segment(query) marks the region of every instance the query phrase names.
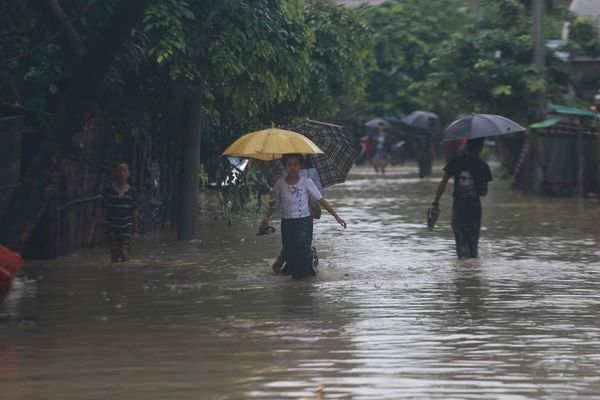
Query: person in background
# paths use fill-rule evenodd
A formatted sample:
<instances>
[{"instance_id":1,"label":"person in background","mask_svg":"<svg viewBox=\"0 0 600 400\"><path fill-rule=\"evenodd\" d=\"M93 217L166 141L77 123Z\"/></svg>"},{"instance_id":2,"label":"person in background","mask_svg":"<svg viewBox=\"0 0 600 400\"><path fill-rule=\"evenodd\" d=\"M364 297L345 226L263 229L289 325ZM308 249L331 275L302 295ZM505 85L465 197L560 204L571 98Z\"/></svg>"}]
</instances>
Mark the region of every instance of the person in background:
<instances>
[{"instance_id":1,"label":"person in background","mask_svg":"<svg viewBox=\"0 0 600 400\"><path fill-rule=\"evenodd\" d=\"M313 268L313 261L311 249L313 230L313 218L310 214L309 207L309 200L316 200L324 208L346 229L346 222L340 217L329 203L321 194L313 181L309 178L300 176L300 172L304 159L301 154L286 154L281 160L287 171L287 176L278 180L274 185L275 205L268 210L259 227L259 232L269 229L269 220L276 208L281 207L281 230L284 258L293 279L299 279L316 274Z\"/></svg>"},{"instance_id":2,"label":"person in background","mask_svg":"<svg viewBox=\"0 0 600 400\"><path fill-rule=\"evenodd\" d=\"M371 161L372 154L371 139L370 133L367 131L360 139L360 148L361 148L359 157L360 163L361 164Z\"/></svg>"},{"instance_id":3,"label":"person in background","mask_svg":"<svg viewBox=\"0 0 600 400\"><path fill-rule=\"evenodd\" d=\"M380 123L377 127L376 133L372 136L373 160L373 165L376 173L378 174L385 175L385 169L387 165L388 159L388 155L390 151L390 141L388 136L385 130L385 123Z\"/></svg>"},{"instance_id":4,"label":"person in background","mask_svg":"<svg viewBox=\"0 0 600 400\"><path fill-rule=\"evenodd\" d=\"M303 168L299 171L299 176L308 178L312 180L323 198L325 195L324 189L322 184L318 170L315 168L313 163L310 157L305 157ZM309 204L309 209L311 216L315 219L320 219L321 215L321 207L318 201L312 200Z\"/></svg>"},{"instance_id":5,"label":"person in background","mask_svg":"<svg viewBox=\"0 0 600 400\"><path fill-rule=\"evenodd\" d=\"M128 164L124 163L119 163L115 170L115 180L111 185L103 190L103 198L106 211L105 227L110 251L111 261L113 263L120 261L129 261L130 241L132 236L137 230L138 217L137 206L137 191L127 183L130 176L130 170Z\"/></svg>"},{"instance_id":6,"label":"person in background","mask_svg":"<svg viewBox=\"0 0 600 400\"><path fill-rule=\"evenodd\" d=\"M487 163L479 157L484 143L484 138L468 139L464 154L453 157L444 168L444 175L439 184L432 206L439 214L439 201L445 190L448 180L453 176L454 184L452 219L452 227L455 239L456 252L459 259L478 258L478 246L482 213L480 197L486 196L488 189L488 184L492 179L491 171Z\"/></svg>"},{"instance_id":7,"label":"person in background","mask_svg":"<svg viewBox=\"0 0 600 400\"><path fill-rule=\"evenodd\" d=\"M417 157L419 173L419 178L424 178L430 176L432 171L433 151L433 147L431 138L430 134L426 132L422 132L416 136Z\"/></svg>"},{"instance_id":8,"label":"person in background","mask_svg":"<svg viewBox=\"0 0 600 400\"><path fill-rule=\"evenodd\" d=\"M8 248L0 244L0 304L2 304L3 300L7 297L12 285L13 280L16 276L22 266L23 260L20 254L12 251Z\"/></svg>"}]
</instances>

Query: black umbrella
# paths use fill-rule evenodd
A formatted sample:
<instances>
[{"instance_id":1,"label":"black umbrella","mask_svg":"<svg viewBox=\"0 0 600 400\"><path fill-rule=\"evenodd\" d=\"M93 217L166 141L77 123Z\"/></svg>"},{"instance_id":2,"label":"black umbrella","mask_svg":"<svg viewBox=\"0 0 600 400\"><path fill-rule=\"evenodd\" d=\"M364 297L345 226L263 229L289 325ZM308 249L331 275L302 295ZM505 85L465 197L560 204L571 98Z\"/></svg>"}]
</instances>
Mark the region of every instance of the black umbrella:
<instances>
[{"instance_id":1,"label":"black umbrella","mask_svg":"<svg viewBox=\"0 0 600 400\"><path fill-rule=\"evenodd\" d=\"M310 120L305 121L289 126L288 129L299 133L305 136L315 143L324 153L320 154L311 155L310 158L318 172L323 187L331 186L335 184L344 182L349 171L358 157L358 151L356 147L344 133L343 127L336 125Z\"/></svg>"},{"instance_id":2,"label":"black umbrella","mask_svg":"<svg viewBox=\"0 0 600 400\"><path fill-rule=\"evenodd\" d=\"M366 128L371 130L376 129L379 125L383 125L386 129L390 127L390 123L387 121L383 119L379 118L375 118L370 120L365 123Z\"/></svg>"},{"instance_id":3,"label":"black umbrella","mask_svg":"<svg viewBox=\"0 0 600 400\"><path fill-rule=\"evenodd\" d=\"M302 134L319 146L323 153L309 156L310 159L318 172L323 187L327 187L344 182L347 175L354 163L358 155L358 151L355 146L345 134L341 126L310 120L306 120L299 123L287 126L286 129ZM273 184L276 178L282 174L283 170L280 161L273 161L269 162L261 161L257 161L260 167L267 176L270 184Z\"/></svg>"},{"instance_id":4,"label":"black umbrella","mask_svg":"<svg viewBox=\"0 0 600 400\"><path fill-rule=\"evenodd\" d=\"M523 132L527 129L512 120L502 116L486 114L471 114L453 122L446 128L445 133L444 142L465 139L470 139L509 134L514 133Z\"/></svg>"},{"instance_id":5,"label":"black umbrella","mask_svg":"<svg viewBox=\"0 0 600 400\"><path fill-rule=\"evenodd\" d=\"M394 116L388 116L390 117L385 117L385 121L386 121L392 124L399 124L403 123L402 119L398 117Z\"/></svg>"},{"instance_id":6,"label":"black umbrella","mask_svg":"<svg viewBox=\"0 0 600 400\"><path fill-rule=\"evenodd\" d=\"M439 117L435 114L431 112L418 110L419 111L414 111L403 118L402 117L402 122L405 124L415 128L420 129L432 131L440 130L442 127Z\"/></svg>"}]
</instances>

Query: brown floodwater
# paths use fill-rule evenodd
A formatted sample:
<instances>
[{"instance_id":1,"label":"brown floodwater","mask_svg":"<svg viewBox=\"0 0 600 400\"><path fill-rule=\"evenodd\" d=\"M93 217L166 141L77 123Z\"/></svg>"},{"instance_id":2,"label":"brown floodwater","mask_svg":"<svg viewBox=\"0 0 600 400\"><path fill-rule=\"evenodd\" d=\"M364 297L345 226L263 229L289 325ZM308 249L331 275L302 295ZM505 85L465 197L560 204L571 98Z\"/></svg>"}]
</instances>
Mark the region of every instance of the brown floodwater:
<instances>
[{"instance_id":1,"label":"brown floodwater","mask_svg":"<svg viewBox=\"0 0 600 400\"><path fill-rule=\"evenodd\" d=\"M600 398L600 254L598 227L600 208L597 199L524 197L495 181L483 203L484 217L479 261L460 262L455 259L450 224L450 192L444 196L439 224L433 232L426 231L424 217L438 179L418 180L415 167L397 167L384 178L375 178L370 169L356 168L347 183L327 190L327 196L349 224L345 231L327 214L315 223L315 242L320 254L320 275L315 279L297 282L269 273L269 264L279 252L280 235L255 236L259 216L233 217L231 228L221 221L203 220L199 242L177 243L170 232L143 236L133 249L133 262L111 265L105 248L85 249L53 262L27 262L25 269L29 281L19 281L0 310L0 400L33 399L288 399L315 398L315 390L322 385L326 399L569 399Z\"/></svg>"}]
</instances>

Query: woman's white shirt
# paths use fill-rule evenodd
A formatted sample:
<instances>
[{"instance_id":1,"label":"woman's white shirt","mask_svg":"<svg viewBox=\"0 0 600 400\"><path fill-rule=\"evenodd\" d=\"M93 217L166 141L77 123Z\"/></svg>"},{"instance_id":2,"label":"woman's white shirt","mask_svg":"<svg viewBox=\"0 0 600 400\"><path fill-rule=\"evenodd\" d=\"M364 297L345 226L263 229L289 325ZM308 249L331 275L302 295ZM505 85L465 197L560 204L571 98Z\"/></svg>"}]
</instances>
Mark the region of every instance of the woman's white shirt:
<instances>
[{"instance_id":1,"label":"woman's white shirt","mask_svg":"<svg viewBox=\"0 0 600 400\"><path fill-rule=\"evenodd\" d=\"M299 176L304 177L310 178L315 184L322 196L325 196L324 189L321 182L319 173L318 172L316 168L302 168L299 173ZM286 177L288 173L284 170L282 174L282 177Z\"/></svg>"},{"instance_id":2,"label":"woman's white shirt","mask_svg":"<svg viewBox=\"0 0 600 400\"><path fill-rule=\"evenodd\" d=\"M278 179L274 186L275 195L277 200L276 205L281 208L281 217L284 219L289 219L302 218L310 216L309 205L309 200L319 201L322 196L314 182L309 178L301 176L295 185L289 185L284 178Z\"/></svg>"}]
</instances>

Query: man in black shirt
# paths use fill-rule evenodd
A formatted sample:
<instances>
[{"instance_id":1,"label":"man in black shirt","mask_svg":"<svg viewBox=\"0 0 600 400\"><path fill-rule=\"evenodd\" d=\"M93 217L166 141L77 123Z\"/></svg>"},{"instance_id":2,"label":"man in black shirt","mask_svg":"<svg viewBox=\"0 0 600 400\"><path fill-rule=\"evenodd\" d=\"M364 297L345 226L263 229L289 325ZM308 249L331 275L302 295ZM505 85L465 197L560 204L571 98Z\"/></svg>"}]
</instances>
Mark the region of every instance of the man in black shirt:
<instances>
[{"instance_id":1,"label":"man in black shirt","mask_svg":"<svg viewBox=\"0 0 600 400\"><path fill-rule=\"evenodd\" d=\"M458 258L478 258L478 245L481 221L481 208L480 197L487 194L488 182L492 180L490 168L479 156L483 146L484 138L478 138L467 141L465 153L452 158L444 168L445 173L438 187L433 205L436 210L439 206L439 201L451 176L454 178L454 183L452 227L454 233Z\"/></svg>"}]
</instances>

